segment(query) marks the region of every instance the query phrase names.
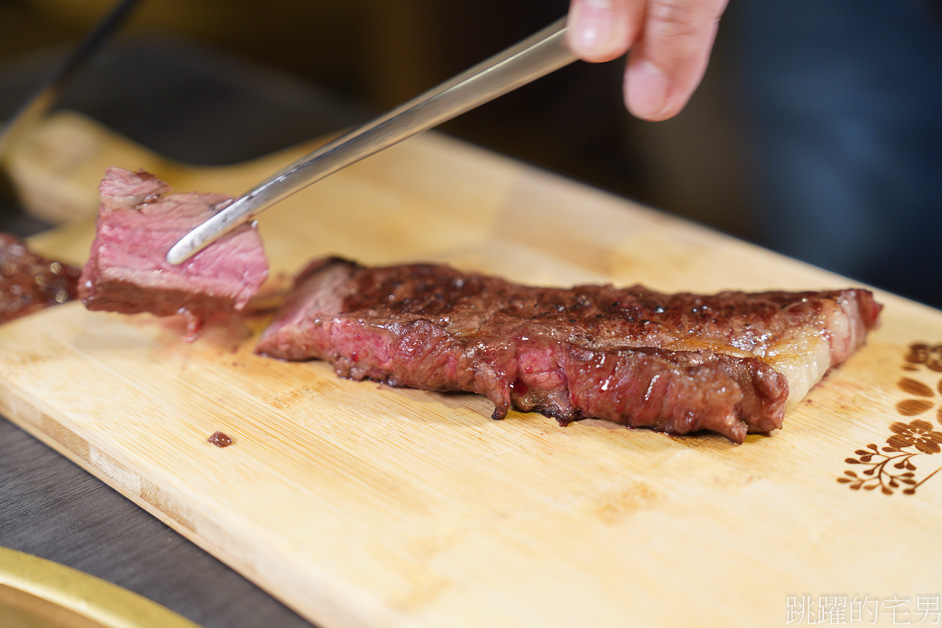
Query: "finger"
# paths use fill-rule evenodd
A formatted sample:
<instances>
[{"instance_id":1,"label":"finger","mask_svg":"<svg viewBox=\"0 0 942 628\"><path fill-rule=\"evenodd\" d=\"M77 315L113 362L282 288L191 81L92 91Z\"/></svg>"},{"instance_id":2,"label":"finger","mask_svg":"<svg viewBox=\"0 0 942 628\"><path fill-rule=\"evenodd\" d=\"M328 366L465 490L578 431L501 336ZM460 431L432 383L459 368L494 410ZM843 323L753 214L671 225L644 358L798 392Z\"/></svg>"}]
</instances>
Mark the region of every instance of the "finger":
<instances>
[{"instance_id":1,"label":"finger","mask_svg":"<svg viewBox=\"0 0 942 628\"><path fill-rule=\"evenodd\" d=\"M641 33L630 54L625 79L625 102L629 110L638 117L650 120L662 120L674 116L685 106L704 75L720 19L728 0L651 0L647 8Z\"/></svg>"},{"instance_id":2,"label":"finger","mask_svg":"<svg viewBox=\"0 0 942 628\"><path fill-rule=\"evenodd\" d=\"M568 30L567 35L569 45L575 54L587 62L604 62L620 57L626 53L640 33L644 14L644 0L572 0L567 21Z\"/></svg>"}]
</instances>

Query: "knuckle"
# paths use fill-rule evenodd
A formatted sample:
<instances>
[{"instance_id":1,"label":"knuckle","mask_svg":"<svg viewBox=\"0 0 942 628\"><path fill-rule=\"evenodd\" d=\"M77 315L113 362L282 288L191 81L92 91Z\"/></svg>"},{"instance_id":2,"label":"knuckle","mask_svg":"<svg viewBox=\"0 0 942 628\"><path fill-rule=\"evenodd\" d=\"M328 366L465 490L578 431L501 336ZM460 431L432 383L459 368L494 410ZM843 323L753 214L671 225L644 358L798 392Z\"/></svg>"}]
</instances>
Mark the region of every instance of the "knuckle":
<instances>
[{"instance_id":1,"label":"knuckle","mask_svg":"<svg viewBox=\"0 0 942 628\"><path fill-rule=\"evenodd\" d=\"M681 37L698 33L704 30L714 28L719 20L723 5L717 6L717 2L706 2L694 0L654 0L648 7L648 13L647 20L650 28L655 29L661 37Z\"/></svg>"}]
</instances>

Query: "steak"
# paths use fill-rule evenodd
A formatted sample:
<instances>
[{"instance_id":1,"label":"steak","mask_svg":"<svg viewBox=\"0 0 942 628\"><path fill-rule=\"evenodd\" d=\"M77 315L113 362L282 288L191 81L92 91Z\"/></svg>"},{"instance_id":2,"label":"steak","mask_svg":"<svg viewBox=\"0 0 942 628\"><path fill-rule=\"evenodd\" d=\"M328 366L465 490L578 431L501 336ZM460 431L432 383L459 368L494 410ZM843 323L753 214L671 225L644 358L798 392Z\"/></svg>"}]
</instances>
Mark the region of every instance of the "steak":
<instances>
[{"instance_id":1,"label":"steak","mask_svg":"<svg viewBox=\"0 0 942 628\"><path fill-rule=\"evenodd\" d=\"M0 324L50 306L57 305L76 298L78 280L81 268L43 257L29 250L25 242L10 234L0 234Z\"/></svg>"},{"instance_id":2,"label":"steak","mask_svg":"<svg viewBox=\"0 0 942 628\"><path fill-rule=\"evenodd\" d=\"M712 430L740 444L748 431L766 433L781 427L787 404L798 402L828 369L844 361L865 339L882 309L869 291L858 289L824 292L724 292L714 295L662 294L640 286L621 288L603 284L556 288L518 285L493 276L464 272L442 265L419 264L368 268L336 257L314 261L300 273L288 298L260 339L256 352L285 360L327 359L341 377L437 391L468 391L484 395L495 404L493 419L503 418L511 408L541 412L563 423L590 417L677 434Z\"/></svg>"},{"instance_id":3,"label":"steak","mask_svg":"<svg viewBox=\"0 0 942 628\"><path fill-rule=\"evenodd\" d=\"M180 238L214 214L217 206L232 199L222 194L202 193L171 194L170 186L151 174L113 167L108 169L99 189L101 202L97 222L96 235L79 283L80 296L88 309L131 313L148 312L158 316L182 314L187 317L189 337L193 338L207 318L217 313L242 309L257 292L268 276L268 264L259 234L253 225L242 225L178 266L169 265L165 260L166 253Z\"/></svg>"}]
</instances>

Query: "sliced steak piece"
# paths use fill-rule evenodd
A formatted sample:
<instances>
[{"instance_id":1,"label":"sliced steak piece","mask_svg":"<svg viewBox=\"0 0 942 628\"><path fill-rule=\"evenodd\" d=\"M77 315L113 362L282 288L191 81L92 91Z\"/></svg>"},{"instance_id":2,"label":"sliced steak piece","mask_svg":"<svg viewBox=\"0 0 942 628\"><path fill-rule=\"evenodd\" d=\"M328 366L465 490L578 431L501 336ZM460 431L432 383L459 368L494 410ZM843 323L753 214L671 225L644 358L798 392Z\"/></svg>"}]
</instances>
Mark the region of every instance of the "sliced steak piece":
<instances>
[{"instance_id":1,"label":"sliced steak piece","mask_svg":"<svg viewBox=\"0 0 942 628\"><path fill-rule=\"evenodd\" d=\"M494 418L503 418L510 408L536 410L565 422L591 417L678 434L710 429L740 443L748 432L768 432L781 426L787 401L797 402L830 368L846 359L876 323L881 308L868 291L725 293L710 296L690 294L664 295L642 287L617 288L604 284L563 289L523 286L490 276L462 272L446 266L418 264L369 269L338 258L314 261L297 278L292 293L258 342L257 353L287 360L325 359L333 364L338 375L430 390L459 390L485 394L495 405Z\"/></svg>"},{"instance_id":2,"label":"sliced steak piece","mask_svg":"<svg viewBox=\"0 0 942 628\"><path fill-rule=\"evenodd\" d=\"M0 324L50 306L57 305L76 298L78 280L81 269L75 266L43 257L29 250L25 242L12 235L0 233Z\"/></svg>"},{"instance_id":3,"label":"sliced steak piece","mask_svg":"<svg viewBox=\"0 0 942 628\"><path fill-rule=\"evenodd\" d=\"M246 224L236 229L178 266L169 265L165 260L166 253L180 238L212 215L217 205L231 199L226 195L202 193L169 194L170 186L151 174L111 167L100 184L101 203L97 223L97 232L79 284L80 296L88 309L132 313L147 312L160 316L182 314L187 316L190 336L194 336L205 320L214 314L243 308L257 292L268 276L268 264L259 234L253 225Z\"/></svg>"}]
</instances>

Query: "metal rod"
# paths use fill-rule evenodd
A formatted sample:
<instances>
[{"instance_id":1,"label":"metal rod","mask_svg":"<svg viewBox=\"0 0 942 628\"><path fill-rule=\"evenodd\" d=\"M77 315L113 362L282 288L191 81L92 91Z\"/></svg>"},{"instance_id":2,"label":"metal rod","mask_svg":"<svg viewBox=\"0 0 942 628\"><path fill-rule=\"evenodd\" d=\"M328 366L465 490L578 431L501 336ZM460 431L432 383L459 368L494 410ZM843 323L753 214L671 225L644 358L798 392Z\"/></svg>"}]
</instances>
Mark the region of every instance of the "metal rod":
<instances>
[{"instance_id":1,"label":"metal rod","mask_svg":"<svg viewBox=\"0 0 942 628\"><path fill-rule=\"evenodd\" d=\"M180 264L224 234L291 194L349 165L463 113L569 64L576 59L565 43L566 20L563 18L523 41L376 119L324 145L260 184L229 204L185 236L168 251L167 260L169 264Z\"/></svg>"}]
</instances>

